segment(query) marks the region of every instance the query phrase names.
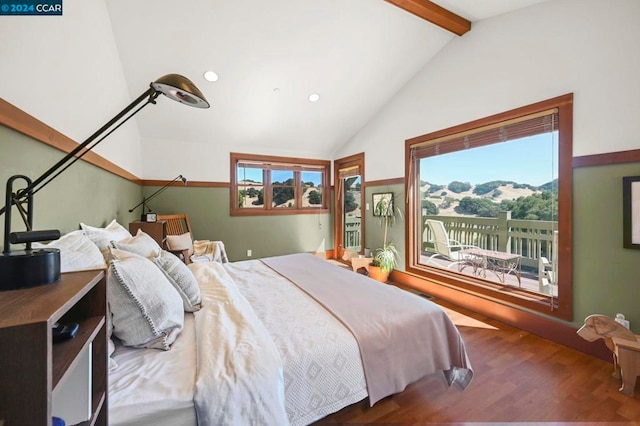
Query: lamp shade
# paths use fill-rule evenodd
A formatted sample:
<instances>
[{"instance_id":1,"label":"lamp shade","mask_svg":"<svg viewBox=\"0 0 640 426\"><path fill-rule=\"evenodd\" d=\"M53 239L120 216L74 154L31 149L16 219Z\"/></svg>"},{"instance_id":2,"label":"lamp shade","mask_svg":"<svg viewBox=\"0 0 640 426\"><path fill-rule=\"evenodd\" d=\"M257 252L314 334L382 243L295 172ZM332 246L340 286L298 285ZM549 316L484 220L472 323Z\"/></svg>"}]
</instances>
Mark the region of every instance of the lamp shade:
<instances>
[{"instance_id":1,"label":"lamp shade","mask_svg":"<svg viewBox=\"0 0 640 426\"><path fill-rule=\"evenodd\" d=\"M168 74L159 78L151 84L154 89L168 97L174 100L187 105L199 108L209 108L210 106L201 91L187 78L178 74Z\"/></svg>"}]
</instances>

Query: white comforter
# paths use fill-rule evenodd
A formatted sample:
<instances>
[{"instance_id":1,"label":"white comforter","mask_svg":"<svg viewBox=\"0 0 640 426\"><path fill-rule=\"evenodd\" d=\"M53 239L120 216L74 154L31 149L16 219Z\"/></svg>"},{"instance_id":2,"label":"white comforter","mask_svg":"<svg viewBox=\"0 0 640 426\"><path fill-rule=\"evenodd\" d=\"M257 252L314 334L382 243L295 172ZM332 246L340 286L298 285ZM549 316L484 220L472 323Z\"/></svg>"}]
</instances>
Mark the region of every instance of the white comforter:
<instances>
[{"instance_id":1,"label":"white comforter","mask_svg":"<svg viewBox=\"0 0 640 426\"><path fill-rule=\"evenodd\" d=\"M118 347L114 356L120 367L110 374L110 424L121 426L156 425L195 425L197 416L197 425L306 425L366 397L366 384L358 345L353 335L339 320L301 289L258 260L223 264L212 262L191 264L190 268L200 284L203 297L203 308L194 314L186 314L184 329L170 351Z\"/></svg>"},{"instance_id":2,"label":"white comforter","mask_svg":"<svg viewBox=\"0 0 640 426\"><path fill-rule=\"evenodd\" d=\"M213 262L192 265L191 269L201 286L203 300L202 309L195 313L197 349L197 374L194 401L196 408L199 426L216 425L288 425L288 420L285 408L283 368L279 353L263 324L256 316L251 306L239 291L221 264Z\"/></svg>"}]
</instances>

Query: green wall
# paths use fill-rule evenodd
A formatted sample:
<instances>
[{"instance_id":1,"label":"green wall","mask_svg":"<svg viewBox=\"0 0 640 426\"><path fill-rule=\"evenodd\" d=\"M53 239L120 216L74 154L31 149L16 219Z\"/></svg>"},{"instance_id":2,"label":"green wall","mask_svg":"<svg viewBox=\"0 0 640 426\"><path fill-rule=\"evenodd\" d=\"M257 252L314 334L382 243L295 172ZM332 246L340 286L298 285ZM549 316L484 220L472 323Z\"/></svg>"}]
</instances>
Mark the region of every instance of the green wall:
<instances>
[{"instance_id":1,"label":"green wall","mask_svg":"<svg viewBox=\"0 0 640 426\"><path fill-rule=\"evenodd\" d=\"M631 323L631 327L636 333L640 332L640 255L640 250L623 249L622 198L622 177L640 175L640 163L587 167L574 169L573 222L573 259L574 323L579 324L588 314L599 313L612 316L621 311Z\"/></svg>"},{"instance_id":2,"label":"green wall","mask_svg":"<svg viewBox=\"0 0 640 426\"><path fill-rule=\"evenodd\" d=\"M106 224L114 218L126 226L136 216L126 211L142 199L140 186L103 170L83 161L78 161L34 196L34 229L58 229L63 233L78 229L81 222L97 226ZM0 185L1 202L4 207L7 178L16 174L22 174L34 179L41 175L64 156L63 152L32 139L4 126L0 126ZM24 230L24 225L15 207L12 214L12 231ZM0 244L4 239L4 214L0 218L1 227ZM24 180L17 180L13 190L23 187Z\"/></svg>"},{"instance_id":3,"label":"green wall","mask_svg":"<svg viewBox=\"0 0 640 426\"><path fill-rule=\"evenodd\" d=\"M248 259L247 250L252 250L252 258L294 253L315 251L324 238L326 250L333 247L333 220L330 214L310 214L263 216L230 216L230 197L228 188L213 188L176 186L168 188L152 200L148 205L152 210L160 214L184 213L188 215L195 239L223 241L230 260L234 261ZM149 186L142 189L147 197L162 187ZM142 211L138 209L135 213L139 215Z\"/></svg>"},{"instance_id":4,"label":"green wall","mask_svg":"<svg viewBox=\"0 0 640 426\"><path fill-rule=\"evenodd\" d=\"M365 247L371 249L373 254L377 248L383 247L384 228L382 223L378 217L373 216L374 207L372 197L374 193L381 193L392 192L394 195L394 206L401 213L396 218L395 222L388 227L388 243L393 243L398 251L399 257L397 270L405 271L405 217L404 213L405 201L404 184L398 184L396 185L376 186L374 187L366 186L365 191L365 203L369 204L370 208L365 211Z\"/></svg>"}]
</instances>

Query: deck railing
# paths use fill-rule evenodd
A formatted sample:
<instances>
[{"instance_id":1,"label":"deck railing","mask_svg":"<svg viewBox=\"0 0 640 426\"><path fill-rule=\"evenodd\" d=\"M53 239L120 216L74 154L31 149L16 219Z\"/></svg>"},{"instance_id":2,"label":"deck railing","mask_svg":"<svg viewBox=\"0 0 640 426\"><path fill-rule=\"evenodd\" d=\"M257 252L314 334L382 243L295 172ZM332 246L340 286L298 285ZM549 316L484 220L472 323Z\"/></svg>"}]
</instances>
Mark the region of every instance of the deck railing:
<instances>
[{"instance_id":1,"label":"deck railing","mask_svg":"<svg viewBox=\"0 0 640 426\"><path fill-rule=\"evenodd\" d=\"M345 227L344 244L344 248L359 252L361 248L361 217L350 216L345 218L344 229Z\"/></svg>"},{"instance_id":2,"label":"deck railing","mask_svg":"<svg viewBox=\"0 0 640 426\"><path fill-rule=\"evenodd\" d=\"M449 233L449 238L458 241L463 244L476 246L485 249L517 254L522 256L521 264L525 267L538 268L538 259L542 256L552 260L552 254L555 249L553 235L557 228L558 223L554 221L527 220L511 219L511 212L501 212L498 218L483 218L455 216L423 215L422 227L423 243L423 250L429 250L432 238L430 230L425 224L426 219L441 220Z\"/></svg>"},{"instance_id":3,"label":"deck railing","mask_svg":"<svg viewBox=\"0 0 640 426\"><path fill-rule=\"evenodd\" d=\"M422 223L423 249L427 251L430 247L428 242L432 240L429 228L425 226L426 219L441 220L448 232L449 237L463 244L476 246L480 248L518 254L522 257L521 262L524 267L538 268L538 261L541 256L549 259L553 258L552 254L555 249L554 245L553 232L557 230L558 223L554 221L527 220L511 219L511 212L501 212L498 218L485 218L454 216L424 215ZM345 222L345 248L360 251L361 218L357 217L346 217Z\"/></svg>"}]
</instances>

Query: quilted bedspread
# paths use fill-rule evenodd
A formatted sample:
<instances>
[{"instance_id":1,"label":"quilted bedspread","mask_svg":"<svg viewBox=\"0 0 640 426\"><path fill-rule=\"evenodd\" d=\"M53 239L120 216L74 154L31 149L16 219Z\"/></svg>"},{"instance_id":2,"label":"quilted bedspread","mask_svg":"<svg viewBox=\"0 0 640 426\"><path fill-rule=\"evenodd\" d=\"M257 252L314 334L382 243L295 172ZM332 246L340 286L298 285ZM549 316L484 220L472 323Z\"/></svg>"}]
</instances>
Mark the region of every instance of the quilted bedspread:
<instances>
[{"instance_id":1,"label":"quilted bedspread","mask_svg":"<svg viewBox=\"0 0 640 426\"><path fill-rule=\"evenodd\" d=\"M353 334L358 342L363 363L369 397L371 406L384 397L404 390L407 385L438 371L442 371L450 384L454 383L465 389L473 378L473 373L462 338L452 321L438 305L401 289L374 281L369 278L342 268L330 267L327 262L309 254L294 254L263 259L264 263L300 287L340 319Z\"/></svg>"}]
</instances>

